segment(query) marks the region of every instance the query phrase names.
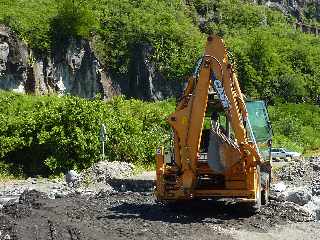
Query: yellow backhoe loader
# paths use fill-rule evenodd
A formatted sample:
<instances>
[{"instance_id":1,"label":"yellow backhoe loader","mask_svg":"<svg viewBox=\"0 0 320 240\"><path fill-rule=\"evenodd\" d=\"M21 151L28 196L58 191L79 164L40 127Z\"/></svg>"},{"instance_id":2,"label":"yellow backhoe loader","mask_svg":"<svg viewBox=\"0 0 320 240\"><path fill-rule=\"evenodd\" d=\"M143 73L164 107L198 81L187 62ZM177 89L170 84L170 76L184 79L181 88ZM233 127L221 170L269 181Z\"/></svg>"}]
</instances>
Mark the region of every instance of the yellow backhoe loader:
<instances>
[{"instance_id":1,"label":"yellow backhoe loader","mask_svg":"<svg viewBox=\"0 0 320 240\"><path fill-rule=\"evenodd\" d=\"M193 76L189 78L188 83L181 97L177 102L176 111L169 116L167 121L172 128L172 142L170 148L159 147L156 154L156 196L159 201L173 202L181 200L227 198L235 198L249 203L255 211L260 210L260 206L268 202L271 166L270 150L272 133L264 101L246 101L241 91L237 77L232 65L228 62L228 54L222 39L216 36L208 36L204 56L199 60Z\"/></svg>"}]
</instances>

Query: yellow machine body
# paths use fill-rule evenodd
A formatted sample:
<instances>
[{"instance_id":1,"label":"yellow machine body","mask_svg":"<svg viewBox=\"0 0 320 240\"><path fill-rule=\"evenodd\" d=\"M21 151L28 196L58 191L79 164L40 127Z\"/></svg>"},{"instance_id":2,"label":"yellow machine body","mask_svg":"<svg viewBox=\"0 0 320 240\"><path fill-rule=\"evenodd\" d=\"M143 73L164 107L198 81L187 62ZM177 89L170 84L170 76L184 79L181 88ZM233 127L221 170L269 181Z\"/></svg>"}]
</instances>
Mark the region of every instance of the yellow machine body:
<instances>
[{"instance_id":1,"label":"yellow machine body","mask_svg":"<svg viewBox=\"0 0 320 240\"><path fill-rule=\"evenodd\" d=\"M227 51L221 38L209 35L204 55L199 65L197 74L189 78L188 84L177 104L176 111L171 114L167 120L173 131L173 140L170 159L166 159L166 151L162 146L157 150L156 159L156 196L158 200L171 201L193 199L204 199L222 197L240 198L247 201L256 202L261 191L260 174L260 166L263 160L258 151L256 143L250 139L247 125L248 115L243 95L240 89L237 77L232 66L228 61ZM217 149L211 156L220 160L217 169L211 166L207 156L211 154L202 151L204 138L211 140L209 147ZM210 113L214 116L223 114L226 124L224 128L218 124L216 116L208 125L207 117Z\"/></svg>"}]
</instances>

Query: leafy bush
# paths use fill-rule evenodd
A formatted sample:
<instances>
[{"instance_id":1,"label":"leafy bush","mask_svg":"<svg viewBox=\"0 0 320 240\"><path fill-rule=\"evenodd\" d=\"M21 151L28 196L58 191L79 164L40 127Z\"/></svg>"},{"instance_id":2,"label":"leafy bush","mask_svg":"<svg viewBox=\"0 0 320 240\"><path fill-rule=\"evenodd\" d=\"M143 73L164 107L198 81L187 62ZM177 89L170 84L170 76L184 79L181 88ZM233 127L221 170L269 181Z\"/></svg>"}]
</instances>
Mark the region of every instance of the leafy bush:
<instances>
[{"instance_id":1,"label":"leafy bush","mask_svg":"<svg viewBox=\"0 0 320 240\"><path fill-rule=\"evenodd\" d=\"M292 29L285 30L280 27L274 27L272 28L258 28L249 31L243 30L246 34L235 36L229 36L227 39L228 45L230 46L236 60L239 77L245 93L250 96L267 100L269 103L286 102L302 103L304 102L315 103L320 94L318 81L315 80L319 78L319 68L320 60L316 57L320 52L319 44L320 40L312 36L301 33Z\"/></svg>"},{"instance_id":2,"label":"leafy bush","mask_svg":"<svg viewBox=\"0 0 320 240\"><path fill-rule=\"evenodd\" d=\"M318 38L309 34L304 34L299 31L294 29L293 23L293 19L285 16L281 13L270 9L265 6L253 4L249 1L233 0L224 0L216 1L198 0L193 2L195 7L200 14L206 18L207 22L207 26L202 30L208 33L213 32L224 36L230 51L235 62L242 88L247 96L254 98L261 98L272 104L286 102L302 103L304 102L315 103L320 95L319 86L317 79L319 79L319 67L320 61L318 57L320 50L320 42Z\"/></svg>"},{"instance_id":3,"label":"leafy bush","mask_svg":"<svg viewBox=\"0 0 320 240\"><path fill-rule=\"evenodd\" d=\"M275 145L288 147L295 150L309 152L307 151L316 150L320 148L320 141L319 137L320 131L320 110L319 106L310 105L304 104L283 104L269 107L269 112L272 123L274 134L274 141Z\"/></svg>"},{"instance_id":4,"label":"leafy bush","mask_svg":"<svg viewBox=\"0 0 320 240\"><path fill-rule=\"evenodd\" d=\"M11 27L31 48L37 52L46 52L50 50L51 44L51 30L50 28L51 18L57 14L56 3L49 0L30 0L26 1L8 0L1 0L0 23L3 23Z\"/></svg>"},{"instance_id":5,"label":"leafy bush","mask_svg":"<svg viewBox=\"0 0 320 240\"><path fill-rule=\"evenodd\" d=\"M165 143L168 138L167 131L168 127L164 120L166 116L173 110L174 105L168 101L160 103L145 103L138 100L125 100L120 97L106 103L99 100L87 100L74 97L43 97L25 96L1 91L0 98L0 119L2 123L0 127L0 160L19 168L27 174L40 174L57 173L73 168L84 169L101 158L99 136L100 127L103 122L107 127L106 157L110 160L127 161L142 164L150 164L153 160L156 147Z\"/></svg>"},{"instance_id":6,"label":"leafy bush","mask_svg":"<svg viewBox=\"0 0 320 240\"><path fill-rule=\"evenodd\" d=\"M55 43L60 43L66 40L71 36L81 38L88 38L97 25L94 13L90 8L87 1L73 0L56 0L57 8L57 14L52 20L51 26L54 37Z\"/></svg>"}]
</instances>

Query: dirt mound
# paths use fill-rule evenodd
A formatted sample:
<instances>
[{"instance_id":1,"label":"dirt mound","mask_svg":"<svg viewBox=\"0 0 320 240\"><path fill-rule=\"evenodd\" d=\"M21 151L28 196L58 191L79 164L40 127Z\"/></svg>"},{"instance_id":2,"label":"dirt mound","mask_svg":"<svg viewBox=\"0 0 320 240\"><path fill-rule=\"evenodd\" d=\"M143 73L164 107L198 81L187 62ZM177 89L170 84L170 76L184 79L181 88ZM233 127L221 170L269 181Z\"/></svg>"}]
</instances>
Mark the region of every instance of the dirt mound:
<instances>
[{"instance_id":1,"label":"dirt mound","mask_svg":"<svg viewBox=\"0 0 320 240\"><path fill-rule=\"evenodd\" d=\"M88 169L84 171L80 174L80 178L82 182L88 181L99 182L107 183L111 179L118 179L128 177L133 175L134 167L134 165L129 163L124 162L112 161L114 162L104 161L100 161Z\"/></svg>"},{"instance_id":2,"label":"dirt mound","mask_svg":"<svg viewBox=\"0 0 320 240\"><path fill-rule=\"evenodd\" d=\"M168 205L155 202L153 192L109 192L105 195L101 194L89 196L70 196L58 199L47 199L41 194L34 191L24 193L19 202L11 205L6 205L0 216L1 222L0 230L9 234L12 239L33 239L75 239L79 240L86 239L204 239L233 239L231 232L227 229L234 228L260 232L267 232L272 226L295 222L310 221L311 219L308 213L295 204L284 204L272 200L269 206L263 207L261 213L256 215L250 215L241 203L222 201L194 201L186 204Z\"/></svg>"},{"instance_id":3,"label":"dirt mound","mask_svg":"<svg viewBox=\"0 0 320 240\"><path fill-rule=\"evenodd\" d=\"M21 218L25 218L30 216L32 211L32 208L37 209L38 209L45 204L40 200L44 201L48 199L47 195L43 193L39 192L35 190L25 190L21 195L18 202L14 201L10 201L6 203L3 207L2 212L6 215L11 217L15 219Z\"/></svg>"},{"instance_id":4,"label":"dirt mound","mask_svg":"<svg viewBox=\"0 0 320 240\"><path fill-rule=\"evenodd\" d=\"M230 200L218 201L209 200L195 201L170 205L156 202L150 185L154 184L153 176L149 178L138 179L125 177L114 185L119 185L119 190L115 187L112 191L108 188L86 194L82 194L75 191L71 194L53 199L48 199L46 195L35 191L26 191L22 193L18 201L5 204L0 213L0 240L4 239L5 234L10 236L6 239L25 240L44 239L59 240L70 239L74 240L97 239L191 239L235 239L234 231L246 231L260 233L266 233L278 226L294 223L314 221L317 209L316 205L320 200L314 199L304 206L291 202L278 200L274 197L267 206L263 206L259 214L250 214L245 204ZM281 173L284 178L286 173L291 176L293 180L286 180L286 184L290 185L290 189L294 188L294 184L306 186L309 190L314 176L314 171L302 176L296 168L302 166L305 172L313 168L310 163L306 166L296 162L285 167L285 173ZM92 170L97 178L93 181L106 185L110 180L108 171L113 168L105 168L109 163L104 163L98 169ZM310 209L316 208L310 212L306 205L310 205Z\"/></svg>"},{"instance_id":5,"label":"dirt mound","mask_svg":"<svg viewBox=\"0 0 320 240\"><path fill-rule=\"evenodd\" d=\"M34 208L38 208L40 203L39 204L39 200L47 200L48 198L48 196L44 193L34 190L26 190L20 195L19 202L20 204L29 205L30 205Z\"/></svg>"}]
</instances>

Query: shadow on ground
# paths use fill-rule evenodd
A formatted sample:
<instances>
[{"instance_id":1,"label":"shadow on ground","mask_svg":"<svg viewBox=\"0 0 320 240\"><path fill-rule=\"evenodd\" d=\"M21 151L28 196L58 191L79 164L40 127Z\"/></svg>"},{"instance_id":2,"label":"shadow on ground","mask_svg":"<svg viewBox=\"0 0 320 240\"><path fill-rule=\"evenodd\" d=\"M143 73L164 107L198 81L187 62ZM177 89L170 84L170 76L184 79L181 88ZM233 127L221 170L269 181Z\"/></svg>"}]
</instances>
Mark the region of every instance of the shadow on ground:
<instances>
[{"instance_id":1,"label":"shadow on ground","mask_svg":"<svg viewBox=\"0 0 320 240\"><path fill-rule=\"evenodd\" d=\"M208 200L193 200L195 201L165 204L161 203L123 203L117 206L110 208L111 214L103 215L99 216L98 219L106 218L109 219L133 219L137 218L152 221L158 221L170 223L175 223L186 224L204 222L221 223L225 220L238 219L238 220L248 218L253 215L248 212L248 207L243 203L232 203L224 201Z\"/></svg>"}]
</instances>

